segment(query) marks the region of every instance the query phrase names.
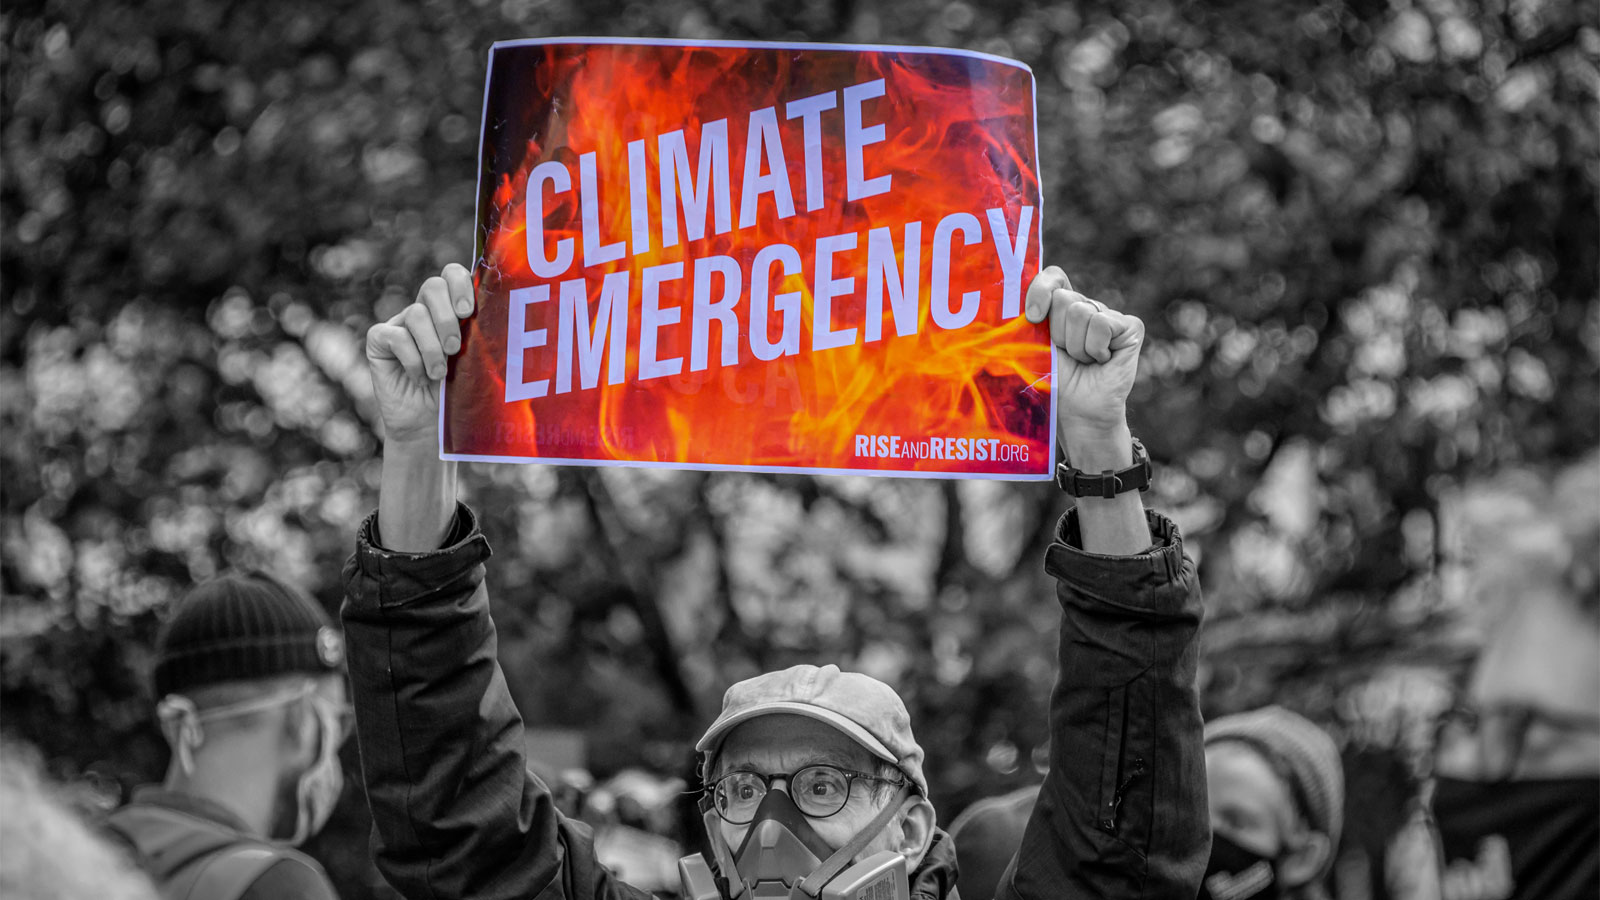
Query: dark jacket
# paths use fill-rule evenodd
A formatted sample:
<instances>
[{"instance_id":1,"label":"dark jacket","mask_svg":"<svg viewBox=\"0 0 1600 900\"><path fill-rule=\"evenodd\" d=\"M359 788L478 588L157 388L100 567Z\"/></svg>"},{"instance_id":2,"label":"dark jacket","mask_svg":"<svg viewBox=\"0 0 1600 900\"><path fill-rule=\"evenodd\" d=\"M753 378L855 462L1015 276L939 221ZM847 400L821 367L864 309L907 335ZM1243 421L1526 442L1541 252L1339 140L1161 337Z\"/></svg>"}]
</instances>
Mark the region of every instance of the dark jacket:
<instances>
[{"instance_id":1,"label":"dark jacket","mask_svg":"<svg viewBox=\"0 0 1600 900\"><path fill-rule=\"evenodd\" d=\"M163 896L191 900L337 900L337 895L320 865L305 854L255 838L236 815L216 803L152 785L137 789L131 802L109 814L106 827L131 846L140 864L152 878Z\"/></svg>"},{"instance_id":2,"label":"dark jacket","mask_svg":"<svg viewBox=\"0 0 1600 900\"><path fill-rule=\"evenodd\" d=\"M1000 796L986 797L971 804L950 825L950 834L955 845L964 900L992 900L1021 842L1026 825L1034 810L1040 790L1039 785L1031 785Z\"/></svg>"},{"instance_id":3,"label":"dark jacket","mask_svg":"<svg viewBox=\"0 0 1600 900\"><path fill-rule=\"evenodd\" d=\"M470 509L462 504L441 550L409 555L382 550L374 516L367 518L345 571L346 599L342 610L365 785L374 820L376 864L392 884L409 898L472 897L478 900L606 900L647 896L620 882L596 862L589 828L560 815L545 784L525 770L520 721L498 664L483 565L491 553ZM1195 685L1200 599L1197 580L1173 524L1149 513L1154 548L1140 556L1103 558L1077 549L1076 517L1069 512L1045 558L1063 609L1059 678L1052 696L1050 773L999 897L1008 898L1194 898L1210 851L1200 721ZM919 886L948 891L949 870L917 873Z\"/></svg>"}]
</instances>

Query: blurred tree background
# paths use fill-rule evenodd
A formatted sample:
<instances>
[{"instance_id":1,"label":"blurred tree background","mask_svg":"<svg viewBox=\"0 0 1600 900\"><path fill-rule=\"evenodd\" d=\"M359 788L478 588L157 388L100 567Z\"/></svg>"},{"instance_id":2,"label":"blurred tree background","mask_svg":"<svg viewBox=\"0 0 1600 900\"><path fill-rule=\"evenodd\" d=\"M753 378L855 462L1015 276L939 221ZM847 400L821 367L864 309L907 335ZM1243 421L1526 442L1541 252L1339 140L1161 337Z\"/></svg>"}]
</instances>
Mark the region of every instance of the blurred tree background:
<instances>
[{"instance_id":1,"label":"blurred tree background","mask_svg":"<svg viewBox=\"0 0 1600 900\"><path fill-rule=\"evenodd\" d=\"M0 183L0 669L6 733L39 744L60 778L95 780L112 791L160 776L166 761L143 676L163 608L194 581L236 564L269 567L336 608L340 567L375 496L380 443L359 341L446 261L470 262L477 132L486 53L493 40L563 34L906 43L973 48L1026 61L1037 75L1047 254L1086 292L1145 317L1151 332L1132 414L1160 473L1148 502L1176 516L1201 564L1209 605L1203 678L1208 715L1278 700L1353 730L1406 699L1407 671L1453 675L1471 655L1441 512L1464 483L1506 465L1545 465L1577 457L1600 442L1600 302L1597 298L1600 34L1595 4L1544 0L941 2L937 0L609 0L17 2L0 13L3 179ZM492 539L503 665L529 722L582 731L595 773L633 766L682 775L687 749L733 679L799 661L837 661L897 684L911 706L946 822L969 801L1037 778L1058 611L1039 559L1065 499L1050 485L485 466L468 469L465 488ZM317 852L350 898L384 893L366 857L364 801L352 788Z\"/></svg>"}]
</instances>

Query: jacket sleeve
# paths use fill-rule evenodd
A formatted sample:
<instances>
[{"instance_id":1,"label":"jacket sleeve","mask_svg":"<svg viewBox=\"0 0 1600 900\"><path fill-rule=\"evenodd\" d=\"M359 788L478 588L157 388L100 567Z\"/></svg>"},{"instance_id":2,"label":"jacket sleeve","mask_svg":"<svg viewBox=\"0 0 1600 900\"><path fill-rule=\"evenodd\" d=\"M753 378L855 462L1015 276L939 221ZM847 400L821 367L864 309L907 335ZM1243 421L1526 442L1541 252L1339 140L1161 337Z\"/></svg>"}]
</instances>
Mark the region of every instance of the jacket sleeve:
<instances>
[{"instance_id":1,"label":"jacket sleeve","mask_svg":"<svg viewBox=\"0 0 1600 900\"><path fill-rule=\"evenodd\" d=\"M1074 509L1063 518L1046 556L1046 570L1055 578L1062 611L1058 679L1050 699L1050 768L999 895L1003 898L1166 898L1190 900L1196 896L1209 853L1210 834L1196 677L1201 598L1193 564L1183 552L1178 528L1159 513L1147 512L1154 547L1142 554L1122 558L1082 552Z\"/></svg>"},{"instance_id":2,"label":"jacket sleeve","mask_svg":"<svg viewBox=\"0 0 1600 900\"><path fill-rule=\"evenodd\" d=\"M374 822L374 856L380 872L407 899L470 897L486 900L607 900L648 896L615 880L596 860L588 827L561 816L547 787L525 768L522 725L496 658L496 636L483 575L490 549L470 509L462 504L441 550L416 554L389 552L378 544L375 513L362 524L357 549L344 571L346 595L342 610L363 777Z\"/></svg>"}]
</instances>

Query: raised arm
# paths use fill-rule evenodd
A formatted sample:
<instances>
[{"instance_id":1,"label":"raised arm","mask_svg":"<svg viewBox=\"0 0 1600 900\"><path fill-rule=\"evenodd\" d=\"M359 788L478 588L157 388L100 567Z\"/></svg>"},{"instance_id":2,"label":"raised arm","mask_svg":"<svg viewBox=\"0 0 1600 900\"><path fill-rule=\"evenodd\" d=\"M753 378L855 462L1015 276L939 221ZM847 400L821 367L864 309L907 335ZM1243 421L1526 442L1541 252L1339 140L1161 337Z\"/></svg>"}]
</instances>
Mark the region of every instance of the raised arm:
<instances>
[{"instance_id":1,"label":"raised arm","mask_svg":"<svg viewBox=\"0 0 1600 900\"><path fill-rule=\"evenodd\" d=\"M1165 898L1193 900L1210 851L1201 727L1195 681L1201 598L1192 562L1183 554L1180 534L1169 520L1145 509L1136 489L1108 497L1083 497L1062 519L1045 559L1063 609L1058 679L1050 702L1050 767L1015 860L1000 884L999 898ZM1073 291L1060 268L1043 270L1029 288L1025 315L1033 322L1048 321L1055 346L1058 435L1069 465L1088 473L1127 469L1134 461L1126 409L1144 336L1143 323Z\"/></svg>"},{"instance_id":2,"label":"raised arm","mask_svg":"<svg viewBox=\"0 0 1600 900\"><path fill-rule=\"evenodd\" d=\"M345 569L346 597L342 610L365 787L374 822L375 861L386 879L406 897L547 898L566 900L646 896L614 881L595 861L588 829L560 816L545 785L525 770L521 722L496 659L496 638L483 574L490 550L469 508L456 502L456 463L440 461L437 427L440 389L448 358L461 349L459 322L474 311L474 290L468 271L456 264L423 283L415 303L368 332L367 355L385 431L379 510L362 524L356 552Z\"/></svg>"},{"instance_id":3,"label":"raised arm","mask_svg":"<svg viewBox=\"0 0 1600 900\"><path fill-rule=\"evenodd\" d=\"M366 354L385 433L377 526L387 550L402 553L425 553L440 549L456 513L457 463L440 459L438 427L440 388L448 362L461 348L460 321L470 317L475 307L474 288L466 268L453 263L421 285L416 301L388 321L372 326L367 335Z\"/></svg>"}]
</instances>

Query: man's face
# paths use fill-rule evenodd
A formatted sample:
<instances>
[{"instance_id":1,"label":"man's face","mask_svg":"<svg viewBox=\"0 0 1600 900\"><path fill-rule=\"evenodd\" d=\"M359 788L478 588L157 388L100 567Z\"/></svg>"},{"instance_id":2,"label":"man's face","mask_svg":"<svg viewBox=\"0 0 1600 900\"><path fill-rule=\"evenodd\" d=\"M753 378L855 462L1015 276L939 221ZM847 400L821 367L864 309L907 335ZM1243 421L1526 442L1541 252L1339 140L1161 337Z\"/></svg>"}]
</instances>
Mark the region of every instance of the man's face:
<instances>
[{"instance_id":1,"label":"man's face","mask_svg":"<svg viewBox=\"0 0 1600 900\"><path fill-rule=\"evenodd\" d=\"M878 759L845 734L818 720L798 715L774 714L755 718L734 728L722 746L715 763L712 779L737 771L749 771L766 775L791 774L810 765L827 764L852 772L876 774ZM894 794L876 782L858 779L853 782L847 804L837 814L824 818L807 817L812 828L829 847L837 850L867 826ZM895 839L899 831L893 822L873 838L857 859L885 849L899 849ZM730 849L738 850L752 824L734 825L718 819L722 837ZM788 783L780 781L774 789L788 790Z\"/></svg>"},{"instance_id":2,"label":"man's face","mask_svg":"<svg viewBox=\"0 0 1600 900\"><path fill-rule=\"evenodd\" d=\"M1293 813L1293 800L1288 787L1261 755L1247 745L1236 741L1220 741L1205 748L1211 826L1213 832L1224 836L1242 847L1265 857L1276 858L1284 848L1285 838Z\"/></svg>"}]
</instances>

